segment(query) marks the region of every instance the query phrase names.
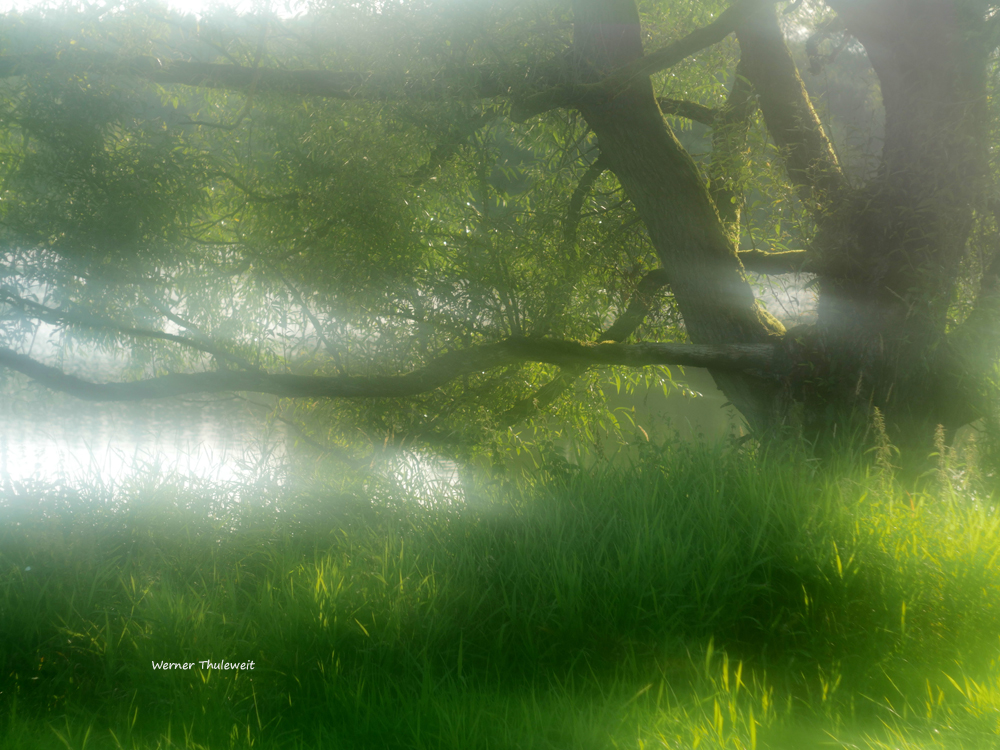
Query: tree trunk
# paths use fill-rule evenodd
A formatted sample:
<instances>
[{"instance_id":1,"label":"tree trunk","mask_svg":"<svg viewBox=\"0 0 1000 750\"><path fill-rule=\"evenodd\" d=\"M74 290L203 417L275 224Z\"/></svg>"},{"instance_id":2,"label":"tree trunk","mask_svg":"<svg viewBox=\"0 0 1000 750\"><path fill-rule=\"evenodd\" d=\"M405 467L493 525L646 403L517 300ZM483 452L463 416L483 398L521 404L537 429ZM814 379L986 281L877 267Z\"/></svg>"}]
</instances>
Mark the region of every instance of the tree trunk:
<instances>
[{"instance_id":1,"label":"tree trunk","mask_svg":"<svg viewBox=\"0 0 1000 750\"><path fill-rule=\"evenodd\" d=\"M947 0L830 0L850 31L865 47L881 83L886 112L886 134L879 176L861 191L849 187L785 45L772 3L762 2L740 23L741 69L752 84L771 136L784 154L789 176L816 220L819 233L812 261L821 277L818 325L790 336L783 347L789 368L784 383L728 372L712 373L718 384L756 430L766 429L786 421L791 397L803 404L805 425L811 438L847 437L868 423L876 406L884 414L891 438L904 446L929 444L936 424L954 428L975 416L960 388L951 387L966 361L947 334L947 316L970 234L975 208L986 185L985 74L989 45L980 32L986 8ZM648 77L637 77L604 101L579 105L598 138L603 156L641 215L666 272L692 342L711 344L726 342L763 343L781 336L783 327L755 304L731 239L695 166L677 142L658 109ZM642 56L638 13L633 0L577 0L575 7L576 83L591 83Z\"/></svg>"},{"instance_id":2,"label":"tree trunk","mask_svg":"<svg viewBox=\"0 0 1000 750\"><path fill-rule=\"evenodd\" d=\"M643 220L668 278L691 341L700 344L772 342L783 333L783 326L757 304L730 239L703 180L690 156L684 151L660 113L649 77L641 76L605 101L581 105L582 114L597 136L603 158L619 180ZM639 17L634 0L579 0L575 5L574 47L579 83L588 83L642 57ZM775 382L755 374L712 371L714 380L756 431L774 427L781 419L780 389Z\"/></svg>"},{"instance_id":3,"label":"tree trunk","mask_svg":"<svg viewBox=\"0 0 1000 750\"><path fill-rule=\"evenodd\" d=\"M820 295L817 326L796 333L787 343L789 361L795 363L788 385L803 408L808 437L821 441L838 436L850 439L869 423L875 406L883 413L891 439L907 449L929 447L937 423L953 429L975 417L967 389L955 386L969 377L961 368L970 361L947 335L947 310L952 303L976 208L987 184L985 71L989 46L982 30L986 7L949 0L828 0L848 29L864 46L881 84L887 127L879 175L861 191L849 188L786 48L772 3L764 3L738 27L743 69L754 87L770 134L785 156L788 174L817 222L818 234L809 265L818 271Z\"/></svg>"},{"instance_id":4,"label":"tree trunk","mask_svg":"<svg viewBox=\"0 0 1000 750\"><path fill-rule=\"evenodd\" d=\"M886 119L883 151L878 175L867 187L835 209L840 225L837 246L825 247L816 341L826 350L831 386L817 388L807 399L807 408L817 426L823 422L818 413L821 406L836 403L855 411L867 405L881 408L891 437L905 447L929 447L935 424L954 429L974 416L954 384L956 353L947 336L948 318L977 205L982 206L987 180L985 72L988 48L975 34L983 25L985 6L949 0L829 0L851 34L863 44L880 82Z\"/></svg>"}]
</instances>

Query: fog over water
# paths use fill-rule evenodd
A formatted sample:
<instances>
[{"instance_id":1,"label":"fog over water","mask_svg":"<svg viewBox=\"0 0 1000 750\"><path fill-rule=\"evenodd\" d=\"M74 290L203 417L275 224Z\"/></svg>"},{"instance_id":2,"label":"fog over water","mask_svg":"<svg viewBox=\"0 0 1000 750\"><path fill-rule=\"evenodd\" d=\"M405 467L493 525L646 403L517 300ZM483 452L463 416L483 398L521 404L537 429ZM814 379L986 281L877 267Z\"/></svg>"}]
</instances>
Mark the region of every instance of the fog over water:
<instances>
[{"instance_id":1,"label":"fog over water","mask_svg":"<svg viewBox=\"0 0 1000 750\"><path fill-rule=\"evenodd\" d=\"M22 400L5 394L0 403L0 478L4 481L78 482L98 479L104 483L117 483L133 472L150 470L223 482L238 481L252 471L264 455L277 460L284 451L280 429L262 437L261 427L238 402L193 403L95 404L60 398L59 408L38 399Z\"/></svg>"},{"instance_id":2,"label":"fog over water","mask_svg":"<svg viewBox=\"0 0 1000 750\"><path fill-rule=\"evenodd\" d=\"M0 494L10 489L12 482L68 483L96 482L113 487L132 475L152 472L220 483L239 482L258 475L265 464L272 469L286 464L288 432L281 423L264 429L263 410L252 407L243 399L221 396L120 404L82 401L15 378L0 388ZM634 407L643 428L664 438L663 426L681 438L717 438L731 433L736 417L706 371L689 367L683 375L675 370L674 379L687 383L699 396L692 398L676 393L666 398L659 391L629 398L606 391L610 409ZM455 464L430 455L411 455L392 462L391 472L404 487L454 491L458 480ZM813 294L788 280L777 279L757 291L767 308L790 326L812 315ZM60 365L69 372L94 381L120 380L122 363L104 354L79 349ZM56 347L42 335L32 354L56 366ZM573 440L567 437L567 456Z\"/></svg>"}]
</instances>

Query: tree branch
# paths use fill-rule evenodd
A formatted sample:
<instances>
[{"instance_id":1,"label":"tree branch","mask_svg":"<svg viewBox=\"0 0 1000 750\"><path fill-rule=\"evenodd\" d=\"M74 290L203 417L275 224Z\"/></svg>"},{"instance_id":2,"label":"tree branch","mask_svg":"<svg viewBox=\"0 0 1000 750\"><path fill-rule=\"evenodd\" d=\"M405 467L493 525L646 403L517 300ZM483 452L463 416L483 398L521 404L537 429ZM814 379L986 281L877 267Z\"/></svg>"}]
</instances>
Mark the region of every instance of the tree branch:
<instances>
[{"instance_id":1,"label":"tree branch","mask_svg":"<svg viewBox=\"0 0 1000 750\"><path fill-rule=\"evenodd\" d=\"M245 91L266 91L345 99L379 99L402 94L435 100L454 94L473 92L477 98L492 98L511 94L514 84L523 89L526 83L523 71L505 72L490 66L473 66L425 80L406 79L399 76L318 70L292 70L142 57L121 58L104 52L75 51L71 52L0 56L0 78L20 76L36 70L63 67L75 72L90 71L135 75L161 85L175 85ZM716 22L638 61L597 84L583 85L564 83L549 87L522 100L512 108L511 118L520 121L554 108L575 106L582 99L606 99L648 67L654 72L667 68L731 33L745 3L739 3L722 14ZM715 110L696 103L664 98L660 100L663 112L710 124ZM544 70L534 71L536 81L556 79L565 60L558 55ZM233 129L234 125L187 120L180 125ZM446 160L452 153L451 145L442 145L440 154L432 156L432 163Z\"/></svg>"},{"instance_id":2,"label":"tree branch","mask_svg":"<svg viewBox=\"0 0 1000 750\"><path fill-rule=\"evenodd\" d=\"M820 44L834 34L840 31L847 31L843 20L840 16L835 15L818 25L812 34L806 39L805 50L810 63L809 67L811 75L819 75L826 64L832 63L836 56L845 46L850 37L845 33L844 39L834 52L828 55L822 55L819 50Z\"/></svg>"},{"instance_id":3,"label":"tree branch","mask_svg":"<svg viewBox=\"0 0 1000 750\"><path fill-rule=\"evenodd\" d=\"M458 153L461 147L468 141L469 137L493 120L498 116L496 112L482 113L465 121L455 128L448 139L436 146L433 150L428 161L408 176L411 187L419 187L440 168Z\"/></svg>"},{"instance_id":4,"label":"tree branch","mask_svg":"<svg viewBox=\"0 0 1000 750\"><path fill-rule=\"evenodd\" d=\"M784 155L788 176L812 211L822 213L829 208L829 201L848 192L848 186L831 143L813 107L787 46L772 2L756 2L754 10L742 19L737 29L741 52L741 66L759 98L759 105L769 133Z\"/></svg>"},{"instance_id":5,"label":"tree branch","mask_svg":"<svg viewBox=\"0 0 1000 750\"><path fill-rule=\"evenodd\" d=\"M591 163L578 183L571 196L570 203L562 229L563 254L570 252L572 247L575 243L584 200L596 181L608 169L607 160L600 156Z\"/></svg>"},{"instance_id":6,"label":"tree branch","mask_svg":"<svg viewBox=\"0 0 1000 750\"><path fill-rule=\"evenodd\" d=\"M248 200L261 203L273 203L277 202L290 203L294 203L298 201L302 198L302 194L297 191L293 191L277 195L269 195L257 192L243 182L238 178L224 171L219 170L208 173L208 177L220 177L230 182L247 197Z\"/></svg>"},{"instance_id":7,"label":"tree branch","mask_svg":"<svg viewBox=\"0 0 1000 750\"><path fill-rule=\"evenodd\" d=\"M536 330L542 335L548 333L552 319L565 305L578 281L582 267L576 245L577 235L583 204L594 184L607 168L607 160L599 154L581 177L571 196L566 216L562 224L562 235L559 250L560 257L572 260L565 274L552 276L549 280L549 289L545 295L546 307Z\"/></svg>"},{"instance_id":8,"label":"tree branch","mask_svg":"<svg viewBox=\"0 0 1000 750\"><path fill-rule=\"evenodd\" d=\"M470 90L483 99L508 94L510 86L504 83L498 69L482 66L471 66L460 71L449 71L446 77L415 80L394 76L320 70L290 70L174 60L163 60L153 57L137 57L121 58L109 53L79 51L56 54L44 53L14 56L0 56L0 79L27 74L39 69L66 68L75 74L86 71L136 75L162 85L178 84L187 86L247 91L251 90L346 99L365 98L382 98L401 93L435 100Z\"/></svg>"},{"instance_id":9,"label":"tree branch","mask_svg":"<svg viewBox=\"0 0 1000 750\"><path fill-rule=\"evenodd\" d=\"M668 283L668 277L664 269L656 269L646 274L640 282L625 312L607 329L598 335L598 341L624 342L641 324L648 314L653 302L655 294ZM500 424L504 427L509 427L527 418L532 414L547 407L566 391L589 367L585 364L562 368L555 377L532 394L516 403L500 417Z\"/></svg>"},{"instance_id":10,"label":"tree branch","mask_svg":"<svg viewBox=\"0 0 1000 750\"><path fill-rule=\"evenodd\" d=\"M513 121L522 123L533 117L554 109L577 107L590 101L598 101L605 95L599 84L590 85L570 83L562 83L513 102L510 111L510 117Z\"/></svg>"},{"instance_id":11,"label":"tree branch","mask_svg":"<svg viewBox=\"0 0 1000 750\"><path fill-rule=\"evenodd\" d=\"M460 377L507 365L531 361L569 367L581 365L619 365L635 367L654 365L677 365L741 371L769 371L774 358L774 344L732 344L723 346L658 343L626 345L614 343L591 344L565 340L511 338L499 343L484 345L441 355L422 368L403 375L387 376L305 376L242 371L226 371L167 375L140 381L117 383L95 383L65 373L6 347L0 347L0 365L20 372L48 388L90 401L135 401L197 393L241 391L263 393L292 398L380 398L407 397L434 390Z\"/></svg>"},{"instance_id":12,"label":"tree branch","mask_svg":"<svg viewBox=\"0 0 1000 750\"><path fill-rule=\"evenodd\" d=\"M654 51L617 70L601 84L610 89L629 86L633 80L650 76L667 69L704 49L720 42L735 30L754 9L754 0L740 0L725 10L713 23L692 32L676 42Z\"/></svg>"},{"instance_id":13,"label":"tree branch","mask_svg":"<svg viewBox=\"0 0 1000 750\"><path fill-rule=\"evenodd\" d=\"M759 250L739 251L738 255L746 270L754 273L767 274L810 273L811 252L802 250L796 251L766 252Z\"/></svg>"},{"instance_id":14,"label":"tree branch","mask_svg":"<svg viewBox=\"0 0 1000 750\"><path fill-rule=\"evenodd\" d=\"M680 117L709 126L713 126L719 114L719 110L691 101L661 97L656 99L662 114Z\"/></svg>"},{"instance_id":15,"label":"tree branch","mask_svg":"<svg viewBox=\"0 0 1000 750\"><path fill-rule=\"evenodd\" d=\"M669 278L667 272L661 268L647 272L637 286L632 298L624 313L608 328L599 336L598 341L605 341L624 342L640 326L651 309L655 296L661 288L669 284Z\"/></svg>"},{"instance_id":16,"label":"tree branch","mask_svg":"<svg viewBox=\"0 0 1000 750\"><path fill-rule=\"evenodd\" d=\"M327 337L323 326L311 310L299 290L280 271L273 262L268 264L271 270L284 285L292 296L297 304L307 317L316 332L317 336L327 352L334 361L336 367L339 373L343 371L340 355L337 349ZM263 258L262 262L267 263Z\"/></svg>"}]
</instances>

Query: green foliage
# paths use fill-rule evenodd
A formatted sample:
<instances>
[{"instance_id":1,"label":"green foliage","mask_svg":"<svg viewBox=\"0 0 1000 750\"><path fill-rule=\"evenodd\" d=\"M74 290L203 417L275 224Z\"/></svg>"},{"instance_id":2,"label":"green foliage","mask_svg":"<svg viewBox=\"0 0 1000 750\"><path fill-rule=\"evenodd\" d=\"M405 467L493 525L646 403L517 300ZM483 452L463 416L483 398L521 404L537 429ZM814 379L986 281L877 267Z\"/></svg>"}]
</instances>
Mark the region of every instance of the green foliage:
<instances>
[{"instance_id":1,"label":"green foliage","mask_svg":"<svg viewBox=\"0 0 1000 750\"><path fill-rule=\"evenodd\" d=\"M469 66L534 65L570 38L566 7L485 4L324 8L300 23L209 16L197 25L148 5L125 8L110 16L44 14L22 16L0 39L8 54L59 54L66 64L30 69L0 86L1 185L0 239L7 261L0 278L6 292L90 319L59 324L53 343L64 352L101 350L125 360L124 377L145 377L172 371L240 366L307 373L393 374L416 368L444 351L516 335L547 335L592 340L626 308L643 273L658 266L643 230L613 177L603 175L585 197L576 233L567 235L569 198L597 152L594 141L577 114L555 113L522 125L505 119L506 102L477 102L455 94L436 102L401 95L404 76L417 87ZM370 443L422 444L460 453L490 444L498 417L552 376L552 368L526 365L460 382L406 402L284 403L276 407L313 439L362 451ZM276 92L160 87L132 74L128 67L76 66L74 54L177 56L178 51L199 60L232 65L367 71L391 94L350 100L291 97ZM2 320L5 343L17 347L48 329L13 305ZM172 330L233 356L227 359L118 331L122 329ZM670 301L650 315L643 334L660 340L684 337ZM600 394L584 388L576 420L601 411ZM563 411L573 399L563 398L552 407Z\"/></svg>"}]
</instances>

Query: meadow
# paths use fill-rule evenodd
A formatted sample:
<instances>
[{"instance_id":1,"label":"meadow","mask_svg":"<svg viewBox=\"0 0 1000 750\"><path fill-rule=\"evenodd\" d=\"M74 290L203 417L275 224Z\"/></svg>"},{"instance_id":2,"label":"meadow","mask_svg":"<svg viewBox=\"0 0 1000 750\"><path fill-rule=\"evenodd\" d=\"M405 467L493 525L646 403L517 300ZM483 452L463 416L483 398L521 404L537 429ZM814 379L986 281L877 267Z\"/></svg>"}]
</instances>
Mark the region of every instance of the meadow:
<instances>
[{"instance_id":1,"label":"meadow","mask_svg":"<svg viewBox=\"0 0 1000 750\"><path fill-rule=\"evenodd\" d=\"M666 444L648 447L627 466L552 463L527 478L485 476L457 500L408 497L403 487L371 480L350 489L332 482L291 490L262 485L222 494L153 477L112 488L6 487L0 538L0 747L7 749L396 748L526 749L649 748L1000 748L1000 514L984 473L943 456L920 490L902 486L880 462L825 468L797 451L757 456L732 445ZM254 669L202 669L202 661L254 662ZM153 669L153 662L195 663L192 669Z\"/></svg>"}]
</instances>

